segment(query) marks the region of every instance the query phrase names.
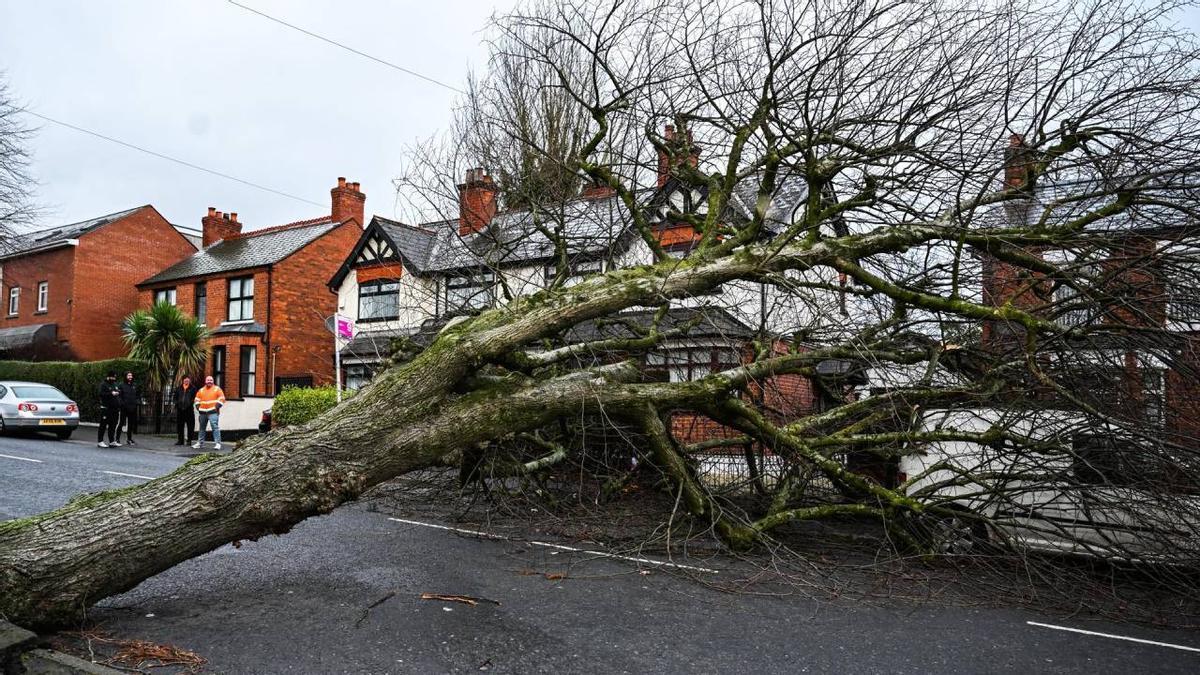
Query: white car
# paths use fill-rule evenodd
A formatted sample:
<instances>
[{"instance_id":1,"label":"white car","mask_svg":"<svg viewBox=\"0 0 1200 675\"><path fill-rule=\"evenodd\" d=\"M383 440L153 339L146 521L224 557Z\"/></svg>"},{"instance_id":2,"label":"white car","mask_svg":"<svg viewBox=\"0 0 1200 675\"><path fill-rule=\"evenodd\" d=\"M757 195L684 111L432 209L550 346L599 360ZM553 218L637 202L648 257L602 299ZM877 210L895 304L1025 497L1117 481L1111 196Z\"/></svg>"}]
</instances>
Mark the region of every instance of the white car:
<instances>
[{"instance_id":1,"label":"white car","mask_svg":"<svg viewBox=\"0 0 1200 675\"><path fill-rule=\"evenodd\" d=\"M984 432L998 427L1029 441L1016 445L1003 439L988 444L967 440L933 440L911 448L899 461L900 478L905 493L927 504L943 506L959 515L940 518L934 529L935 545L944 552L960 553L972 550L984 539L1002 539L1016 547L1138 561L1169 561L1190 564L1200 563L1200 495L1172 484L1167 475L1177 461L1162 448L1148 443L1138 446L1127 431L1118 434L1089 424L1079 414L1047 410L1020 412L987 409L927 411L921 423L921 432Z\"/></svg>"},{"instance_id":2,"label":"white car","mask_svg":"<svg viewBox=\"0 0 1200 675\"><path fill-rule=\"evenodd\" d=\"M79 425L79 406L55 387L40 383L13 381L0 381L0 431L30 430L52 432L61 440L67 440Z\"/></svg>"}]
</instances>

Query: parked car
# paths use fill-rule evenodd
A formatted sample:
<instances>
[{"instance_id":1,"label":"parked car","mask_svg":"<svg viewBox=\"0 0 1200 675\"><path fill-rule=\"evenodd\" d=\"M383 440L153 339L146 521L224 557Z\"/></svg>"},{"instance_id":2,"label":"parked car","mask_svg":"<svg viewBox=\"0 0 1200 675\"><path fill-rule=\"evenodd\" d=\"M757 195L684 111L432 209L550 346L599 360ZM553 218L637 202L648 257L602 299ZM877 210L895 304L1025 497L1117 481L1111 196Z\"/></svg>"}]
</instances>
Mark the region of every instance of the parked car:
<instances>
[{"instance_id":1,"label":"parked car","mask_svg":"<svg viewBox=\"0 0 1200 675\"><path fill-rule=\"evenodd\" d=\"M79 425L79 406L55 387L40 383L13 381L0 381L0 432L24 430L53 432L60 440L67 440Z\"/></svg>"},{"instance_id":2,"label":"parked car","mask_svg":"<svg viewBox=\"0 0 1200 675\"><path fill-rule=\"evenodd\" d=\"M928 411L923 420L923 431L952 430L983 433L1000 421L1006 430L1045 445L1040 448L1016 448L1007 442L983 443L961 440L931 441L900 457L898 476L909 496L960 512L960 516L943 517L933 528L937 547L947 553L968 553L989 539L1006 541L1018 548L1135 561L1195 563L1200 560L1200 495L1186 486L1173 485L1164 471L1175 461L1165 450L1152 445L1134 446L1126 433L1100 428L1074 413L1047 410L1021 415L990 409Z\"/></svg>"}]
</instances>

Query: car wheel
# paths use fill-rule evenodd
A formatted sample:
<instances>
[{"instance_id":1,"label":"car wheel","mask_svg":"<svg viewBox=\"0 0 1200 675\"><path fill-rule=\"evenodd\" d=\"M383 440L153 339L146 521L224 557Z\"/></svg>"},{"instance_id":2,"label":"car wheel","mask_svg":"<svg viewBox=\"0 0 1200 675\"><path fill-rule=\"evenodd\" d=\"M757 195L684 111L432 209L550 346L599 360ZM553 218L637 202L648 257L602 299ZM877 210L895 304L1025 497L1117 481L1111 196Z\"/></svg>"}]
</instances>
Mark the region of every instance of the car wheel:
<instances>
[{"instance_id":1,"label":"car wheel","mask_svg":"<svg viewBox=\"0 0 1200 675\"><path fill-rule=\"evenodd\" d=\"M69 439L72 435L74 431L73 429L57 431L56 430L55 435L59 441L65 441Z\"/></svg>"},{"instance_id":2,"label":"car wheel","mask_svg":"<svg viewBox=\"0 0 1200 675\"><path fill-rule=\"evenodd\" d=\"M964 514L955 513L935 516L931 515L922 520L919 534L927 549L935 554L957 556L977 554L987 547L988 533L985 523Z\"/></svg>"}]
</instances>

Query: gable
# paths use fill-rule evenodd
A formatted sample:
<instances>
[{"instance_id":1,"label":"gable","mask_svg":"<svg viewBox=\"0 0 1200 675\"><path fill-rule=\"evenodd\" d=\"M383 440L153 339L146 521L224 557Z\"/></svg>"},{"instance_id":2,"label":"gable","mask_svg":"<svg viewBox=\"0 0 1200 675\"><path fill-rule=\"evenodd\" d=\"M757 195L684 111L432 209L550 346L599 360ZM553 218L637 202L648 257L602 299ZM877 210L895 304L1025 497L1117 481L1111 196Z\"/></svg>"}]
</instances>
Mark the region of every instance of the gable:
<instances>
[{"instance_id":1,"label":"gable","mask_svg":"<svg viewBox=\"0 0 1200 675\"><path fill-rule=\"evenodd\" d=\"M390 240L383 236L377 228L367 233L361 245L357 250L357 254L352 263L354 267L399 261L399 257Z\"/></svg>"}]
</instances>

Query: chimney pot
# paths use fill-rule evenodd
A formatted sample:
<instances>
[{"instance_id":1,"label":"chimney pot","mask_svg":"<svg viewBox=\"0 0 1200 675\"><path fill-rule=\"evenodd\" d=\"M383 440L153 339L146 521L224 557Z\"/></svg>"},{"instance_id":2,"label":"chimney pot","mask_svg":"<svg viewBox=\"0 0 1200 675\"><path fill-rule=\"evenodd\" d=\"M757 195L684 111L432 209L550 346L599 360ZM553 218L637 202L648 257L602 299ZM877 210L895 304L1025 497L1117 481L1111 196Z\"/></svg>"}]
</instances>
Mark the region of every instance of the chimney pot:
<instances>
[{"instance_id":1,"label":"chimney pot","mask_svg":"<svg viewBox=\"0 0 1200 675\"><path fill-rule=\"evenodd\" d=\"M346 183L346 178L344 177L338 177L337 179L339 188L345 187Z\"/></svg>"},{"instance_id":2,"label":"chimney pot","mask_svg":"<svg viewBox=\"0 0 1200 675\"><path fill-rule=\"evenodd\" d=\"M232 212L228 215L230 215L230 220L234 221L232 222L237 222L237 214L236 212Z\"/></svg>"},{"instance_id":3,"label":"chimney pot","mask_svg":"<svg viewBox=\"0 0 1200 675\"><path fill-rule=\"evenodd\" d=\"M212 217L215 213L215 207L208 207L208 216Z\"/></svg>"}]
</instances>

